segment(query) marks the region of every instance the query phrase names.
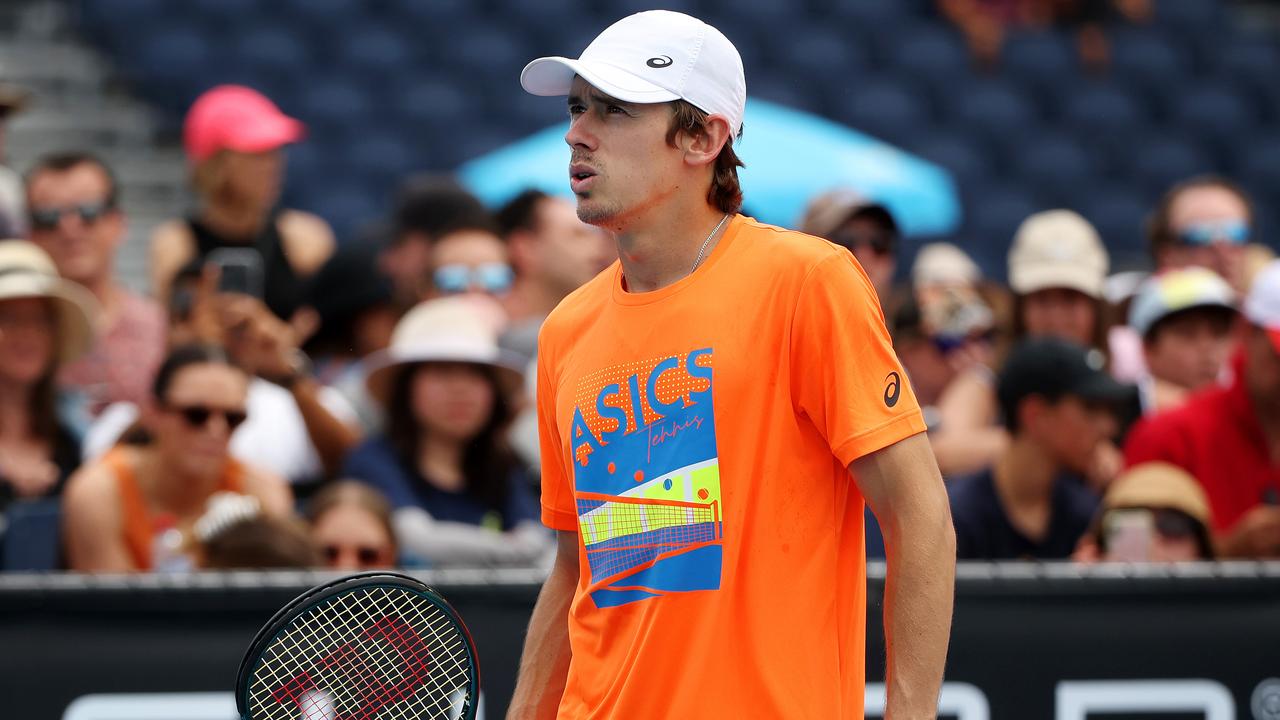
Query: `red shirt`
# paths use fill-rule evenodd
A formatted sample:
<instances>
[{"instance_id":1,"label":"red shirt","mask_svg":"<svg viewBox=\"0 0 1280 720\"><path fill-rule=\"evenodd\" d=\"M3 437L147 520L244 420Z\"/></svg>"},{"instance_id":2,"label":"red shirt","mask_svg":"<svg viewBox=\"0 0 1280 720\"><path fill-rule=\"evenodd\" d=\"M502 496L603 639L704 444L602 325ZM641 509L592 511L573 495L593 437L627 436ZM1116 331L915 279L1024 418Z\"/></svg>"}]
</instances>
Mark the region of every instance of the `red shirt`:
<instances>
[{"instance_id":1,"label":"red shirt","mask_svg":"<svg viewBox=\"0 0 1280 720\"><path fill-rule=\"evenodd\" d=\"M1125 446L1126 465L1131 466L1148 461L1165 461L1183 467L1201 483L1209 499L1214 531L1228 531L1245 513L1265 502L1268 494L1274 494L1273 503L1280 498L1280 466L1272 462L1268 446L1237 365L1236 377L1231 386L1204 391L1194 396L1183 406L1144 420L1131 431Z\"/></svg>"}]
</instances>

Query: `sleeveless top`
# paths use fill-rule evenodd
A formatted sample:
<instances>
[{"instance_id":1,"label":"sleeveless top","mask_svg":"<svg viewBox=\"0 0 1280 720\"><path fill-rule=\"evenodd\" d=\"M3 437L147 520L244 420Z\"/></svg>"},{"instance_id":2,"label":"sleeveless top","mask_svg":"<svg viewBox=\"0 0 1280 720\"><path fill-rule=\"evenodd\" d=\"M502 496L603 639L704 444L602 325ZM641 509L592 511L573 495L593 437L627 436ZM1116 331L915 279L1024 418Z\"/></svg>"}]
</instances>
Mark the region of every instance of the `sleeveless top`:
<instances>
[{"instance_id":1,"label":"sleeveless top","mask_svg":"<svg viewBox=\"0 0 1280 720\"><path fill-rule=\"evenodd\" d=\"M122 505L123 530L128 551L137 568L144 571L152 569L152 545L155 528L155 520L150 511L145 497L136 477L135 467L128 447L117 447L104 456L102 460L114 474ZM244 467L233 459L229 459L222 478L214 492L230 492L244 494Z\"/></svg>"},{"instance_id":2,"label":"sleeveless top","mask_svg":"<svg viewBox=\"0 0 1280 720\"><path fill-rule=\"evenodd\" d=\"M211 251L220 248L255 248L262 256L264 301L268 308L278 317L287 321L304 301L305 282L294 270L285 256L283 237L279 229L279 211L273 211L257 236L252 238L230 238L219 234L194 217L188 218L187 223L196 243L197 262L203 263Z\"/></svg>"}]
</instances>

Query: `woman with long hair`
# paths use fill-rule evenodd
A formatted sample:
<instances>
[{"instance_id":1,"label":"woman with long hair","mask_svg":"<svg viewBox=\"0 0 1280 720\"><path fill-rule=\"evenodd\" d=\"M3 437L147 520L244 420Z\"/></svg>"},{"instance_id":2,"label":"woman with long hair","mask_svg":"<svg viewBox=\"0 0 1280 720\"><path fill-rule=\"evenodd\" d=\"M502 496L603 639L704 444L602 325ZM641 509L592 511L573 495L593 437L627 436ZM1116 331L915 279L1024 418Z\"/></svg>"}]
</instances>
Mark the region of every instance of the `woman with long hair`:
<instances>
[{"instance_id":1,"label":"woman with long hair","mask_svg":"<svg viewBox=\"0 0 1280 720\"><path fill-rule=\"evenodd\" d=\"M87 350L92 338L93 298L79 286L59 278L52 260L34 244L19 240L0 241L0 514L15 500L57 495L79 463L79 437L63 408L68 406L57 390L55 378L61 364L77 358Z\"/></svg>"},{"instance_id":2,"label":"woman with long hair","mask_svg":"<svg viewBox=\"0 0 1280 720\"><path fill-rule=\"evenodd\" d=\"M84 467L70 479L64 500L63 527L69 565L75 570L120 571L174 570L192 567L198 555L193 529L209 509L211 499L224 492L252 497L266 515L281 517L291 514L292 500L289 486L279 477L232 459L229 450L231 432L245 420L249 377L216 346L189 345L174 348L158 370L153 386L152 405L144 410L141 436L117 447L97 461Z\"/></svg>"},{"instance_id":3,"label":"woman with long hair","mask_svg":"<svg viewBox=\"0 0 1280 720\"><path fill-rule=\"evenodd\" d=\"M477 296L457 296L422 303L398 323L389 349L370 361L369 389L387 410L386 432L365 442L352 453L343 474L379 488L392 503L397 536L403 555L437 565L460 564L519 564L535 561L553 546L550 536L539 523L539 510L524 469L505 442L506 429L513 415L511 396L520 385L520 358L499 349L495 338L503 315L492 300Z\"/></svg>"}]
</instances>

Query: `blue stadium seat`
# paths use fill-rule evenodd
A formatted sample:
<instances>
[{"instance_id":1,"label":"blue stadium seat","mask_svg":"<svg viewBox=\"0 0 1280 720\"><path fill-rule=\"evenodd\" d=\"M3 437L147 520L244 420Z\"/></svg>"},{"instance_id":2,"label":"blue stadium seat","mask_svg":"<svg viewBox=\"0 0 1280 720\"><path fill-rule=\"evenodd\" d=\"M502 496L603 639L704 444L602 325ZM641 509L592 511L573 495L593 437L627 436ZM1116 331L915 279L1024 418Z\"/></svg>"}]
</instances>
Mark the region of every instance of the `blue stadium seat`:
<instances>
[{"instance_id":1,"label":"blue stadium seat","mask_svg":"<svg viewBox=\"0 0 1280 720\"><path fill-rule=\"evenodd\" d=\"M814 90L809 77L769 69L750 75L748 87L750 96L755 97L789 107L810 112L826 112L836 113L826 105L818 105L820 101L825 100L829 102L835 101L837 97L824 97L822 92Z\"/></svg>"},{"instance_id":2,"label":"blue stadium seat","mask_svg":"<svg viewBox=\"0 0 1280 720\"><path fill-rule=\"evenodd\" d=\"M1205 152L1195 140L1175 134L1156 134L1136 138L1124 160L1126 175L1136 187L1152 194L1160 194L1178 182L1213 169L1214 165L1210 155Z\"/></svg>"},{"instance_id":3,"label":"blue stadium seat","mask_svg":"<svg viewBox=\"0 0 1280 720\"><path fill-rule=\"evenodd\" d=\"M366 84L357 79L342 75L314 75L311 84L301 90L296 97L299 118L305 122L317 133L335 133L353 127L357 128L369 122L375 115L371 94Z\"/></svg>"},{"instance_id":4,"label":"blue stadium seat","mask_svg":"<svg viewBox=\"0 0 1280 720\"><path fill-rule=\"evenodd\" d=\"M1017 227L1029 216L1044 208L1044 204L1028 189L1019 184L993 183L965 188L963 194L966 220L963 235L971 241L969 247L975 256L981 255L985 260L982 267L1001 267Z\"/></svg>"},{"instance_id":5,"label":"blue stadium seat","mask_svg":"<svg viewBox=\"0 0 1280 720\"><path fill-rule=\"evenodd\" d=\"M1237 179L1259 197L1254 198L1256 204L1272 204L1280 200L1280 136L1273 131L1264 131L1250 138L1242 138L1235 148L1235 157L1232 166L1233 173Z\"/></svg>"},{"instance_id":6,"label":"blue stadium seat","mask_svg":"<svg viewBox=\"0 0 1280 720\"><path fill-rule=\"evenodd\" d=\"M400 84L394 87L390 95L391 110L402 122L419 127L423 133L446 128L449 123L460 122L473 103L461 84L445 75L429 76L408 76L399 78ZM555 103L551 99L541 99L563 111L563 103Z\"/></svg>"},{"instance_id":7,"label":"blue stadium seat","mask_svg":"<svg viewBox=\"0 0 1280 720\"><path fill-rule=\"evenodd\" d=\"M404 30L379 22L362 23L343 32L341 42L337 44L337 65L347 71L362 74L374 80L383 80L411 70L413 65L414 50Z\"/></svg>"},{"instance_id":8,"label":"blue stadium seat","mask_svg":"<svg viewBox=\"0 0 1280 720\"><path fill-rule=\"evenodd\" d=\"M521 69L534 57L527 48L520 33L514 28L492 24L472 27L451 37L433 50L438 66L450 69L458 80L467 84L479 82L493 83L492 90L506 96L519 91L518 79Z\"/></svg>"},{"instance_id":9,"label":"blue stadium seat","mask_svg":"<svg viewBox=\"0 0 1280 720\"><path fill-rule=\"evenodd\" d=\"M1112 74L1131 87L1147 92L1153 99L1162 100L1171 95L1174 89L1184 84L1191 70L1191 54L1187 48L1169 35L1150 28L1125 28L1115 31L1111 47L1112 56L1111 67Z\"/></svg>"},{"instance_id":10,"label":"blue stadium seat","mask_svg":"<svg viewBox=\"0 0 1280 720\"><path fill-rule=\"evenodd\" d=\"M370 187L365 181L354 179L331 179L323 191L311 193L299 208L318 214L330 223L339 241L354 237L358 229L384 215L389 205L387 198L391 196L383 189Z\"/></svg>"},{"instance_id":11,"label":"blue stadium seat","mask_svg":"<svg viewBox=\"0 0 1280 720\"><path fill-rule=\"evenodd\" d=\"M1174 120L1184 129L1202 139L1222 146L1230 144L1232 140L1248 134L1254 127L1258 119L1257 110L1224 79L1220 78L1183 88L1174 99L1171 109Z\"/></svg>"},{"instance_id":12,"label":"blue stadium seat","mask_svg":"<svg viewBox=\"0 0 1280 720\"><path fill-rule=\"evenodd\" d=\"M824 24L807 23L795 25L796 35L774 35L770 54L776 67L786 68L785 73L794 77L814 79L821 78L832 78L843 85L846 81L865 70L868 64L867 49L856 42L856 38L842 28ZM804 38L804 42L795 42L795 36Z\"/></svg>"},{"instance_id":13,"label":"blue stadium seat","mask_svg":"<svg viewBox=\"0 0 1280 720\"><path fill-rule=\"evenodd\" d=\"M956 121L973 133L988 139L1003 139L1020 134L1037 125L1040 120L1039 113L1025 94L1008 84L997 80L985 79L955 88L951 97L947 98L948 106L947 119Z\"/></svg>"},{"instance_id":14,"label":"blue stadium seat","mask_svg":"<svg viewBox=\"0 0 1280 720\"><path fill-rule=\"evenodd\" d=\"M994 163L990 153L973 137L967 134L941 131L935 131L907 146L913 153L928 161L933 162L945 168L953 174L955 180L960 187L969 187L989 177L992 173Z\"/></svg>"},{"instance_id":15,"label":"blue stadium seat","mask_svg":"<svg viewBox=\"0 0 1280 720\"><path fill-rule=\"evenodd\" d=\"M1117 267L1143 265L1148 255L1144 232L1145 219L1153 206L1155 198L1131 188L1127 183L1114 184L1100 184L1094 187L1089 196L1083 199L1077 211L1092 223L1103 239L1111 256L1112 265Z\"/></svg>"},{"instance_id":16,"label":"blue stadium seat","mask_svg":"<svg viewBox=\"0 0 1280 720\"><path fill-rule=\"evenodd\" d=\"M1063 93L1059 113L1060 122L1081 135L1102 137L1113 136L1127 136L1143 131L1149 119L1146 106L1123 87L1110 83L1089 82L1078 85Z\"/></svg>"},{"instance_id":17,"label":"blue stadium seat","mask_svg":"<svg viewBox=\"0 0 1280 720\"><path fill-rule=\"evenodd\" d=\"M1002 50L1001 67L1006 75L1025 87L1040 94L1052 93L1071 83L1080 74L1078 54L1071 39L1060 31L1017 32L1008 38Z\"/></svg>"},{"instance_id":18,"label":"blue stadium seat","mask_svg":"<svg viewBox=\"0 0 1280 720\"><path fill-rule=\"evenodd\" d=\"M289 80L298 83L305 82L314 66L315 59L312 55L309 46L294 28L281 25L266 25L248 29L236 35L231 50L238 64L255 75L268 77L278 81Z\"/></svg>"},{"instance_id":19,"label":"blue stadium seat","mask_svg":"<svg viewBox=\"0 0 1280 720\"><path fill-rule=\"evenodd\" d=\"M1170 29L1190 35L1217 31L1223 25L1225 17L1225 4L1220 0L1163 0L1153 3L1155 11L1155 19L1157 26Z\"/></svg>"},{"instance_id":20,"label":"blue stadium seat","mask_svg":"<svg viewBox=\"0 0 1280 720\"><path fill-rule=\"evenodd\" d=\"M1029 136L1021 142L1018 150L1011 157L1015 173L1040 196L1050 198L1060 203L1081 187L1089 185L1095 178L1098 164L1090 151L1073 137L1063 133L1046 133Z\"/></svg>"},{"instance_id":21,"label":"blue stadium seat","mask_svg":"<svg viewBox=\"0 0 1280 720\"><path fill-rule=\"evenodd\" d=\"M858 29L864 36L874 34L885 36L895 35L907 25L923 15L911 3L904 0L826 0L820 4L819 12L823 15L829 14L832 22Z\"/></svg>"},{"instance_id":22,"label":"blue stadium seat","mask_svg":"<svg viewBox=\"0 0 1280 720\"><path fill-rule=\"evenodd\" d=\"M136 44L123 58L131 73L148 86L148 94L158 105L180 116L195 98L196 90L193 86L193 80L202 77L208 68L217 68L219 59L213 49L211 38L197 27L184 24L154 26L150 32L138 35Z\"/></svg>"},{"instance_id":23,"label":"blue stadium seat","mask_svg":"<svg viewBox=\"0 0 1280 720\"><path fill-rule=\"evenodd\" d=\"M0 543L3 555L0 559L0 571L47 571L59 569L61 552L60 527L60 503L55 498L14 502L5 510L8 526Z\"/></svg>"},{"instance_id":24,"label":"blue stadium seat","mask_svg":"<svg viewBox=\"0 0 1280 720\"><path fill-rule=\"evenodd\" d=\"M905 82L885 77L869 77L858 80L840 100L838 118L855 129L882 139L894 142L900 142L922 136L930 124L930 109L922 99L922 94Z\"/></svg>"},{"instance_id":25,"label":"blue stadium seat","mask_svg":"<svg viewBox=\"0 0 1280 720\"><path fill-rule=\"evenodd\" d=\"M1215 61L1216 72L1223 76L1232 78L1239 87L1251 93L1253 99L1266 114L1266 120L1273 123L1280 122L1280 70L1280 42L1273 38L1264 36L1242 36L1220 46L1212 56Z\"/></svg>"},{"instance_id":26,"label":"blue stadium seat","mask_svg":"<svg viewBox=\"0 0 1280 720\"><path fill-rule=\"evenodd\" d=\"M886 45L887 63L917 83L935 87L949 83L953 79L968 73L970 65L970 54L957 30L941 23L920 23L900 33L882 38Z\"/></svg>"},{"instance_id":27,"label":"blue stadium seat","mask_svg":"<svg viewBox=\"0 0 1280 720\"><path fill-rule=\"evenodd\" d=\"M398 128L384 129L369 128L353 137L341 150L340 163L357 177L363 177L374 185L391 186L400 178L421 167L423 163L412 137L399 132Z\"/></svg>"}]
</instances>

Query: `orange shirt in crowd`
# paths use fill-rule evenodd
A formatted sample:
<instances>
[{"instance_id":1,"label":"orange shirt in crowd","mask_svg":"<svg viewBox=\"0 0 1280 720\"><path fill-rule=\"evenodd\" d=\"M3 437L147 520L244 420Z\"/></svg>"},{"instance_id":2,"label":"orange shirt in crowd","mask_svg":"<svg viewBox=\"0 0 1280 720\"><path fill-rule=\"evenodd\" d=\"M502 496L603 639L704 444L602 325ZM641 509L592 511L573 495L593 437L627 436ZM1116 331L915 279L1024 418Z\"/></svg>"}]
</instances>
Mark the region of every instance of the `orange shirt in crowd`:
<instances>
[{"instance_id":1,"label":"orange shirt in crowd","mask_svg":"<svg viewBox=\"0 0 1280 720\"><path fill-rule=\"evenodd\" d=\"M819 239L736 216L709 258L692 275L653 293L627 293L618 263L565 300L546 322L539 343L538 400L543 462L543 522L555 529L580 533L580 581L568 616L572 658L560 711L561 718L767 717L860 719L863 715L865 608L864 501L847 468L852 460L925 430L919 408L893 351L873 288L849 252Z\"/></svg>"}]
</instances>

